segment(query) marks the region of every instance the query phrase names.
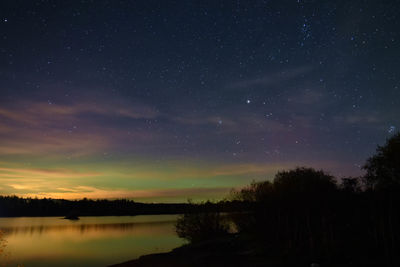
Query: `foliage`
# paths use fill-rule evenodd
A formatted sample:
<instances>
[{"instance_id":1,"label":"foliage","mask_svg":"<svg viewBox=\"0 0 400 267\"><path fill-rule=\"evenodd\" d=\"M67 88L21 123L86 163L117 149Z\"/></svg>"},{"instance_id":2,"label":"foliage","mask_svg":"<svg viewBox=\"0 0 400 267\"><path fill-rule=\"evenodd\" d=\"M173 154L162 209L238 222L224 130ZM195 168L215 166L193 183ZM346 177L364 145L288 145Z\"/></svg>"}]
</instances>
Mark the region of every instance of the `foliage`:
<instances>
[{"instance_id":1,"label":"foliage","mask_svg":"<svg viewBox=\"0 0 400 267\"><path fill-rule=\"evenodd\" d=\"M391 190L400 187L400 133L397 133L385 142L387 143L383 146L378 146L374 155L368 159L366 163L363 167L367 172L365 176L365 182L368 188L376 190Z\"/></svg>"},{"instance_id":2,"label":"foliage","mask_svg":"<svg viewBox=\"0 0 400 267\"><path fill-rule=\"evenodd\" d=\"M294 259L298 262L302 260L307 263L311 261L337 263L354 261L359 262L383 262L387 263L400 262L400 258L397 254L400 243L400 194L374 194L369 191L363 191L360 182L360 178L344 177L339 187L334 177L324 172L310 168L300 167L291 170L278 172L272 182L255 182L241 190L232 192L234 199L243 201L247 203L247 212L233 213L231 217L240 233L251 236L258 240L258 247L267 247L268 254L280 261ZM397 176L400 171L395 170Z\"/></svg>"},{"instance_id":3,"label":"foliage","mask_svg":"<svg viewBox=\"0 0 400 267\"><path fill-rule=\"evenodd\" d=\"M292 194L302 194L306 196L325 195L336 190L336 183L333 176L329 175L325 173L321 170L316 170L312 168L299 167L292 170L286 171L282 171L277 173L274 179L274 187L277 192L283 193L287 195Z\"/></svg>"},{"instance_id":4,"label":"foliage","mask_svg":"<svg viewBox=\"0 0 400 267\"><path fill-rule=\"evenodd\" d=\"M222 236L227 234L229 229L228 225L223 218L219 212L205 212L203 213L187 213L179 217L176 224L176 231L179 237L184 238L191 242L196 242L200 241L214 238Z\"/></svg>"},{"instance_id":5,"label":"foliage","mask_svg":"<svg viewBox=\"0 0 400 267\"><path fill-rule=\"evenodd\" d=\"M239 201L248 202L256 202L269 197L272 194L273 190L273 185L270 181L266 181L258 182L253 181L250 185L241 189L240 191L232 190L230 194L230 199Z\"/></svg>"},{"instance_id":6,"label":"foliage","mask_svg":"<svg viewBox=\"0 0 400 267\"><path fill-rule=\"evenodd\" d=\"M342 182L340 186L341 190L345 192L352 193L358 193L362 192L362 186L360 180L360 178L351 177L347 177L345 178L341 178Z\"/></svg>"}]
</instances>

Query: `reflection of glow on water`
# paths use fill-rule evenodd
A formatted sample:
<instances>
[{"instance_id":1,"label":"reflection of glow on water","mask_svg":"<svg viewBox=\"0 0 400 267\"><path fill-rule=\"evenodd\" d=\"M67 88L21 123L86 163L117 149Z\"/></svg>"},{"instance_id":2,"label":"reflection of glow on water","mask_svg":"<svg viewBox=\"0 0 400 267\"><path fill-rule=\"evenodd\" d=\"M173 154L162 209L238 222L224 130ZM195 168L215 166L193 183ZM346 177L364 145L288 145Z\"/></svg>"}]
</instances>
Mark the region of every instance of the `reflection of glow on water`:
<instances>
[{"instance_id":1,"label":"reflection of glow on water","mask_svg":"<svg viewBox=\"0 0 400 267\"><path fill-rule=\"evenodd\" d=\"M0 263L4 257L4 254L6 246L6 240L2 237L4 236L4 232L0 229Z\"/></svg>"},{"instance_id":2,"label":"reflection of glow on water","mask_svg":"<svg viewBox=\"0 0 400 267\"><path fill-rule=\"evenodd\" d=\"M103 266L136 258L145 254L168 251L182 244L183 240L179 239L175 234L174 229L175 216L168 216L109 217L98 217L84 218L77 222L73 222L56 218L0 218L0 229L6 230L4 234L8 241L8 250L12 253L13 262L23 262L25 266L72 266L77 263L81 266Z\"/></svg>"},{"instance_id":3,"label":"reflection of glow on water","mask_svg":"<svg viewBox=\"0 0 400 267\"><path fill-rule=\"evenodd\" d=\"M154 231L162 231L161 227L165 224L169 226L176 221L163 221L159 222L154 222L124 223L102 224L90 224L68 225L60 225L38 226L31 226L9 227L3 227L2 229L5 235L22 234L41 234L44 232L50 232L67 231L71 233L76 232L83 234L89 232L102 232L107 231L111 232L114 231L116 232L133 231L137 230L138 234L142 233L145 234L150 232L151 230L154 234Z\"/></svg>"},{"instance_id":4,"label":"reflection of glow on water","mask_svg":"<svg viewBox=\"0 0 400 267\"><path fill-rule=\"evenodd\" d=\"M0 230L0 267L4 267L9 266L10 261L11 262L10 258L10 254L8 250L7 249L7 240L3 237L5 236L5 232L1 229ZM18 267L20 266L19 264Z\"/></svg>"}]
</instances>

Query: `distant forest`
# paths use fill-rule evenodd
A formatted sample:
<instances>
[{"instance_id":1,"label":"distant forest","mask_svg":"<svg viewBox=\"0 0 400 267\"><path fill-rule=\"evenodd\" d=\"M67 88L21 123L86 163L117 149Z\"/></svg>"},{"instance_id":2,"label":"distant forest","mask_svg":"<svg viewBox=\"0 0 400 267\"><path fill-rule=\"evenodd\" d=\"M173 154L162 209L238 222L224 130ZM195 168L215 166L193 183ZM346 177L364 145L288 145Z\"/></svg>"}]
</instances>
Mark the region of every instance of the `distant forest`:
<instances>
[{"instance_id":1,"label":"distant forest","mask_svg":"<svg viewBox=\"0 0 400 267\"><path fill-rule=\"evenodd\" d=\"M20 198L16 196L0 196L0 217L39 216L113 216L136 215L165 214L179 214L195 212L209 212L213 211L226 212L237 211L245 209L244 204L239 201L232 201L228 202L222 201L218 203L205 202L196 204L192 203L142 203L124 199L112 200L92 200L88 199L76 200L51 199L47 198L42 199L32 198Z\"/></svg>"}]
</instances>

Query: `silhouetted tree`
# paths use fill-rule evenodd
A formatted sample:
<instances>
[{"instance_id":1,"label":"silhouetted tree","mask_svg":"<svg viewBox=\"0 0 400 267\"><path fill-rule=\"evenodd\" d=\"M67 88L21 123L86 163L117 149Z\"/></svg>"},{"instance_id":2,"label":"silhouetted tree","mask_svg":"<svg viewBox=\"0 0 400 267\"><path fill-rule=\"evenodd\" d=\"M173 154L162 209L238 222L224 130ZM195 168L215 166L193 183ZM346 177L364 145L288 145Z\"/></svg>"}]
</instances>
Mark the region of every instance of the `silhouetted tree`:
<instances>
[{"instance_id":1,"label":"silhouetted tree","mask_svg":"<svg viewBox=\"0 0 400 267\"><path fill-rule=\"evenodd\" d=\"M367 172L365 176L365 182L368 188L375 190L393 190L394 188L398 189L400 186L400 133L394 134L394 136L387 140L385 146L378 146L376 150L376 154L369 158L366 163L363 167Z\"/></svg>"},{"instance_id":2,"label":"silhouetted tree","mask_svg":"<svg viewBox=\"0 0 400 267\"><path fill-rule=\"evenodd\" d=\"M232 190L230 194L231 194L230 199L235 200L237 200L247 202L257 202L267 198L271 196L273 192L273 185L270 181L266 181L258 182L253 181L249 186L243 188L239 191L235 190Z\"/></svg>"},{"instance_id":3,"label":"silhouetted tree","mask_svg":"<svg viewBox=\"0 0 400 267\"><path fill-rule=\"evenodd\" d=\"M325 195L332 192L337 189L336 184L334 177L325 173L321 170L316 170L312 168L299 167L295 169L287 171L282 171L277 173L274 180L274 187L277 192L281 192L288 195L292 194L301 194L305 197L312 197L318 195Z\"/></svg>"},{"instance_id":4,"label":"silhouetted tree","mask_svg":"<svg viewBox=\"0 0 400 267\"><path fill-rule=\"evenodd\" d=\"M340 183L340 188L344 191L350 193L360 193L362 190L361 184L359 178L351 177L345 177L347 178L342 178L341 185Z\"/></svg>"},{"instance_id":5,"label":"silhouetted tree","mask_svg":"<svg viewBox=\"0 0 400 267\"><path fill-rule=\"evenodd\" d=\"M400 133L398 133L386 140L385 145L377 147L376 152L373 156L369 158L363 167L367 172L364 178L364 182L367 188L366 195L369 207L366 213L367 217L366 232L371 234L371 244L373 244L380 258L384 260L386 264L400 263L400 256L398 252L400 249L400 154Z\"/></svg>"}]
</instances>

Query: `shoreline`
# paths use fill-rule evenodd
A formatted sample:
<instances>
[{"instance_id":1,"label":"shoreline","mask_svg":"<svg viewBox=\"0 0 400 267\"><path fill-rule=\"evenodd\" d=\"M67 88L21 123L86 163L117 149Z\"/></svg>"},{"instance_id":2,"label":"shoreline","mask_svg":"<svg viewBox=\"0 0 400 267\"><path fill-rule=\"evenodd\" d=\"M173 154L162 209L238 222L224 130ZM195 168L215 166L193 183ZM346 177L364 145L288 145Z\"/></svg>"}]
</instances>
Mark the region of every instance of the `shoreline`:
<instances>
[{"instance_id":1,"label":"shoreline","mask_svg":"<svg viewBox=\"0 0 400 267\"><path fill-rule=\"evenodd\" d=\"M237 256L241 256L238 250L242 244L236 240L236 236L230 236L228 237L201 242L194 244L186 244L176 248L169 252L144 255L136 259L108 266L111 267L146 267L155 266L176 267L199 266L245 266L243 265L237 265L238 262L243 262L244 258L239 260Z\"/></svg>"},{"instance_id":2,"label":"shoreline","mask_svg":"<svg viewBox=\"0 0 400 267\"><path fill-rule=\"evenodd\" d=\"M257 267L266 266L274 266L278 267L289 266L295 267L299 266L310 266L297 263L282 263L274 262L269 255L265 253L265 247L256 247L253 240L236 234L232 234L224 237L192 244L187 244L176 248L169 252L144 255L136 259L108 266L110 267L201 267L205 266L210 267L224 266L237 267L248 267L253 266Z\"/></svg>"},{"instance_id":3,"label":"shoreline","mask_svg":"<svg viewBox=\"0 0 400 267\"><path fill-rule=\"evenodd\" d=\"M250 237L240 236L236 234L232 234L224 237L192 244L187 244L176 248L169 252L143 255L136 259L107 266L110 267L205 267L219 267L223 266L236 267L308 267L312 266L319 267L323 266L334 267L345 267L366 266L368 267L385 266L381 264L365 262L352 262L340 261L333 263L313 261L305 258L281 259L273 251L273 247L259 246L260 244Z\"/></svg>"}]
</instances>

